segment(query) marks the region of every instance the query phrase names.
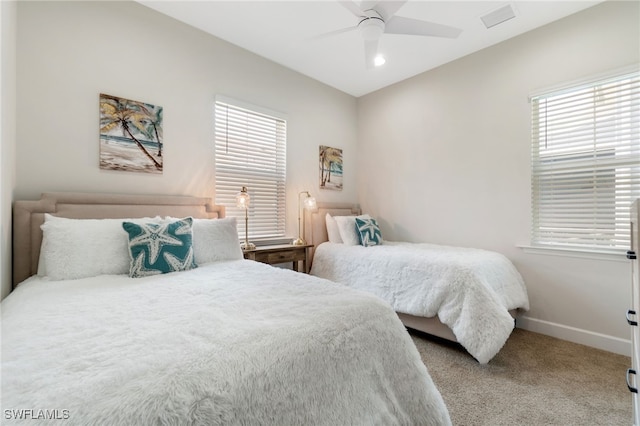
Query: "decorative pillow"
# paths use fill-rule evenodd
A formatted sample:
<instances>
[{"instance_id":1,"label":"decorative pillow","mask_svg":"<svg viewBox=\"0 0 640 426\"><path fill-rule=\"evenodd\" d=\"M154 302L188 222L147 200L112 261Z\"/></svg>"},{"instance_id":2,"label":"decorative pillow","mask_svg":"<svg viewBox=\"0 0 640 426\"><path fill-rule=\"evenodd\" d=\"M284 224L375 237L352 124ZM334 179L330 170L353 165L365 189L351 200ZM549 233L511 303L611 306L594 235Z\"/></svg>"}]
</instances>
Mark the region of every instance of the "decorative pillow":
<instances>
[{"instance_id":1,"label":"decorative pillow","mask_svg":"<svg viewBox=\"0 0 640 426\"><path fill-rule=\"evenodd\" d=\"M368 219L371 217L366 214L359 216L335 216L334 218L338 226L339 233L344 244L347 245L359 245L360 243L359 237L355 222L356 217L363 219Z\"/></svg>"},{"instance_id":2,"label":"decorative pillow","mask_svg":"<svg viewBox=\"0 0 640 426\"><path fill-rule=\"evenodd\" d=\"M357 229L360 239L360 244L366 247L378 245L382 243L382 236L378 225L374 218L365 219L357 218L356 217L355 221Z\"/></svg>"},{"instance_id":3,"label":"decorative pillow","mask_svg":"<svg viewBox=\"0 0 640 426\"><path fill-rule=\"evenodd\" d=\"M122 227L123 221L141 222L159 221L159 218L115 219L77 219L61 218L45 213L45 220L42 226L43 236L37 274L41 276L46 276L53 280L74 279L96 276L104 274L127 274L129 270L128 239Z\"/></svg>"},{"instance_id":4,"label":"decorative pillow","mask_svg":"<svg viewBox=\"0 0 640 426\"><path fill-rule=\"evenodd\" d=\"M129 235L129 248L130 262L129 275L135 278L172 272L189 270L198 267L194 260L194 254L192 242L192 230L193 218L189 217L179 220L159 223L144 223L138 224L131 222L125 222L121 225Z\"/></svg>"},{"instance_id":5,"label":"decorative pillow","mask_svg":"<svg viewBox=\"0 0 640 426\"><path fill-rule=\"evenodd\" d=\"M193 226L193 243L194 257L196 264L200 265L211 262L218 261L243 259L243 254L240 245L237 227L237 222L235 217L219 219L194 219Z\"/></svg>"},{"instance_id":6,"label":"decorative pillow","mask_svg":"<svg viewBox=\"0 0 640 426\"><path fill-rule=\"evenodd\" d=\"M336 243L343 243L338 227L336 220L327 212L325 219L326 226L328 237L329 242Z\"/></svg>"}]
</instances>

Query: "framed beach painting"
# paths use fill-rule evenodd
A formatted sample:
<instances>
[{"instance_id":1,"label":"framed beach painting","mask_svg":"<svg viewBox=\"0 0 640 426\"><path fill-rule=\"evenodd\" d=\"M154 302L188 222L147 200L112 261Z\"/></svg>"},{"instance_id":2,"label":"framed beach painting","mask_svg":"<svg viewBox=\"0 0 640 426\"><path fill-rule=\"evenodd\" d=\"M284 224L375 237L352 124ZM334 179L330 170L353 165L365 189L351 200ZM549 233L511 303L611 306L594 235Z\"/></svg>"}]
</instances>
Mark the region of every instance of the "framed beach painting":
<instances>
[{"instance_id":1,"label":"framed beach painting","mask_svg":"<svg viewBox=\"0 0 640 426\"><path fill-rule=\"evenodd\" d=\"M343 164L342 149L321 145L319 148L320 189L342 190L343 186Z\"/></svg>"},{"instance_id":2,"label":"framed beach painting","mask_svg":"<svg viewBox=\"0 0 640 426\"><path fill-rule=\"evenodd\" d=\"M163 107L100 93L100 169L162 174L163 170L163 142L162 131Z\"/></svg>"}]
</instances>

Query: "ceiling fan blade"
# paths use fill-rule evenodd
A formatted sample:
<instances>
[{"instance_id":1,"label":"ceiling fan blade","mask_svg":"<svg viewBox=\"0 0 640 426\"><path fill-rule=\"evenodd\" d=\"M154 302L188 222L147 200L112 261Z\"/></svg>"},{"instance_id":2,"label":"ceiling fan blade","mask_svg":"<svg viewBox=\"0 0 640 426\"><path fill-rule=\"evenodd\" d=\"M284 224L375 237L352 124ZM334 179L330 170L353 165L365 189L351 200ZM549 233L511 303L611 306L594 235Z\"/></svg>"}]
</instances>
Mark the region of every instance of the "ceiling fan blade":
<instances>
[{"instance_id":1,"label":"ceiling fan blade","mask_svg":"<svg viewBox=\"0 0 640 426\"><path fill-rule=\"evenodd\" d=\"M378 39L374 40L365 40L365 60L367 69L375 68L375 57L377 56L378 44Z\"/></svg>"},{"instance_id":2,"label":"ceiling fan blade","mask_svg":"<svg viewBox=\"0 0 640 426\"><path fill-rule=\"evenodd\" d=\"M357 17L361 17L365 15L364 14L361 9L354 1L350 0L343 0L337 2L340 4L348 10L354 15Z\"/></svg>"},{"instance_id":3,"label":"ceiling fan blade","mask_svg":"<svg viewBox=\"0 0 640 426\"><path fill-rule=\"evenodd\" d=\"M317 40L322 39L336 35L356 30L359 26L353 26L351 27L343 28L320 34L311 37L307 40Z\"/></svg>"},{"instance_id":4,"label":"ceiling fan blade","mask_svg":"<svg viewBox=\"0 0 640 426\"><path fill-rule=\"evenodd\" d=\"M373 8L377 11L380 16L386 21L390 19L408 0L395 0L393 1L387 1L371 2L373 3L377 3Z\"/></svg>"},{"instance_id":5,"label":"ceiling fan blade","mask_svg":"<svg viewBox=\"0 0 640 426\"><path fill-rule=\"evenodd\" d=\"M385 24L385 33L394 34L416 35L452 38L457 38L462 31L461 29L436 23L398 16L392 16Z\"/></svg>"}]
</instances>

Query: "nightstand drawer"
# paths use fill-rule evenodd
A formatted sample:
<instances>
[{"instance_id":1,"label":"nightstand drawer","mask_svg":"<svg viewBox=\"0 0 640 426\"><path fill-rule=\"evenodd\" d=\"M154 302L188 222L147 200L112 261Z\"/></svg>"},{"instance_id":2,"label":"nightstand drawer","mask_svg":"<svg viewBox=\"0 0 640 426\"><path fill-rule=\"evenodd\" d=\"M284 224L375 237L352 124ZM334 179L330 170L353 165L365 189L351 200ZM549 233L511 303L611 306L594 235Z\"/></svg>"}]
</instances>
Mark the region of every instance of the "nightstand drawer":
<instances>
[{"instance_id":1,"label":"nightstand drawer","mask_svg":"<svg viewBox=\"0 0 640 426\"><path fill-rule=\"evenodd\" d=\"M272 264L288 262L305 260L306 256L304 250L298 250L296 251L288 251L284 252L268 253L268 258L267 263Z\"/></svg>"}]
</instances>

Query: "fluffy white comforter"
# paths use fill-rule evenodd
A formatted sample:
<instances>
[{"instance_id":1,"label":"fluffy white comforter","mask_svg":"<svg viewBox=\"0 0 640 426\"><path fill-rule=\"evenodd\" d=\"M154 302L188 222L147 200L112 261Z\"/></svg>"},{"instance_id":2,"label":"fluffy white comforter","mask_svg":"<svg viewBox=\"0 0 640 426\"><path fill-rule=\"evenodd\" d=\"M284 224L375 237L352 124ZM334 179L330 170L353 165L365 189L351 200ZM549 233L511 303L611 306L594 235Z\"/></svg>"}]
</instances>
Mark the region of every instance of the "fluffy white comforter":
<instances>
[{"instance_id":1,"label":"fluffy white comforter","mask_svg":"<svg viewBox=\"0 0 640 426\"><path fill-rule=\"evenodd\" d=\"M461 345L482 364L487 363L499 352L514 328L514 321L508 311L514 309L529 310L528 296L523 279L512 263L502 254L486 250L417 243L389 242L374 247L351 246L326 242L315 249L311 274L321 277L358 289L368 291L387 301L397 312L424 317L438 316L441 322L450 327Z\"/></svg>"},{"instance_id":2,"label":"fluffy white comforter","mask_svg":"<svg viewBox=\"0 0 640 426\"><path fill-rule=\"evenodd\" d=\"M2 424L12 424L15 417L68 417L69 424L88 425L194 424L205 425L431 425L450 424L448 412L407 332L388 305L377 297L313 277L244 260L209 264L190 271L136 279L115 275L56 282L34 277L24 282L2 302Z\"/></svg>"}]
</instances>

